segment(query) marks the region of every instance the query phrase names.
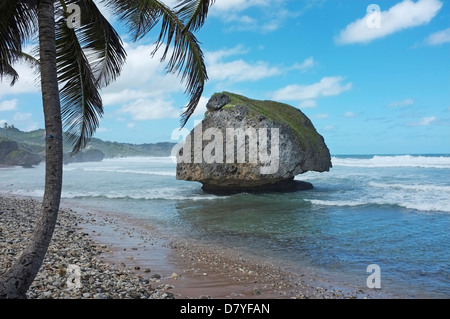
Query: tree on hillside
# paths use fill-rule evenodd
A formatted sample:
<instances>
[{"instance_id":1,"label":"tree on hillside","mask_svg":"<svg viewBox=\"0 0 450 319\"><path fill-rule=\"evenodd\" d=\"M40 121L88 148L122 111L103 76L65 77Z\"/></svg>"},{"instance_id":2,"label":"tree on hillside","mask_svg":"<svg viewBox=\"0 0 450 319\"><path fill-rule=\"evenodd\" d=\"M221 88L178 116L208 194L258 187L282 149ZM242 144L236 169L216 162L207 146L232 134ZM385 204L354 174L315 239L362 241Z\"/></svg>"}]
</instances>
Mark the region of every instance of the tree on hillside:
<instances>
[{"instance_id":1,"label":"tree on hillside","mask_svg":"<svg viewBox=\"0 0 450 319\"><path fill-rule=\"evenodd\" d=\"M93 0L0 0L0 81L5 77L11 78L11 86L18 80L19 75L13 67L21 59L39 66L46 135L46 161L45 190L40 215L28 245L14 265L0 276L0 298L24 298L42 263L55 228L61 197L63 166L63 128L70 133L68 137L76 152L83 148L98 126L103 112L102 100L99 91L117 78L125 62L126 54L119 36L112 26L105 18ZM102 0L120 20L125 22L135 42L145 36L157 25L160 29L155 51L164 48L162 62L169 56L167 72L180 74L190 99L182 116L183 126L192 114L202 95L207 76L203 55L198 42L193 33L203 26L210 6L215 0L180 0L178 5L172 8L160 0ZM39 57L38 61L23 52L22 45L38 34Z\"/></svg>"}]
</instances>

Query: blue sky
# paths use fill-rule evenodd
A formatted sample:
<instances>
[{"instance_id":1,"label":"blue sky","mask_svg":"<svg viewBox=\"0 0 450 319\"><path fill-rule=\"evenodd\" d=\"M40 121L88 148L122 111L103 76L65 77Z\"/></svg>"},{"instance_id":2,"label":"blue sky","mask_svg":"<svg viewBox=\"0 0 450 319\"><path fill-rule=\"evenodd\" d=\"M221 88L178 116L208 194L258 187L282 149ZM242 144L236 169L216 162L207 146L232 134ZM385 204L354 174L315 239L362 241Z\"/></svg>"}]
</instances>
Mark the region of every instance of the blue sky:
<instances>
[{"instance_id":1,"label":"blue sky","mask_svg":"<svg viewBox=\"0 0 450 319\"><path fill-rule=\"evenodd\" d=\"M216 0L202 30L196 34L204 50L209 78L201 103L186 127L192 130L195 120L202 119L207 100L215 92L228 91L263 100L269 99L287 103L302 110L312 121L319 133L323 135L332 154L401 154L450 153L450 3L442 0L398 0L394 1L334 0ZM119 79L102 91L105 113L95 137L113 141L136 143L171 141L172 132L179 127L182 108L189 100L178 77L166 74L157 56L151 60L152 45L158 33L157 29L141 42L132 43L122 27L109 12L105 12L123 37L128 55L127 62ZM0 84L0 125L6 122L26 131L44 127L41 97L35 74L25 66L17 65L21 80L11 88L6 81ZM367 12L371 4L377 5L381 13Z\"/></svg>"}]
</instances>

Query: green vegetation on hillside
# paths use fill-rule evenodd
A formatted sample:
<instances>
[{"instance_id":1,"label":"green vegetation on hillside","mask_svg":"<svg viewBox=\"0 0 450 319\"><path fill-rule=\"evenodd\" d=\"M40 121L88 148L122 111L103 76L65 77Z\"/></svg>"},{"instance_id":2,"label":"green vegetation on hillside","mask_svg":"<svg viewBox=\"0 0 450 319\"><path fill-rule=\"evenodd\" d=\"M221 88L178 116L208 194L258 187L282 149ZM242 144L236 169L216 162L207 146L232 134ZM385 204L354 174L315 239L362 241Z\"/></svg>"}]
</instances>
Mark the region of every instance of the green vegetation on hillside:
<instances>
[{"instance_id":1,"label":"green vegetation on hillside","mask_svg":"<svg viewBox=\"0 0 450 319\"><path fill-rule=\"evenodd\" d=\"M91 138L86 148L89 149L96 149L101 151L104 153L106 158L140 156L153 156L157 157L162 156L170 156L173 147L175 143L164 142L160 143L138 144L123 143L104 141L97 138ZM32 153L37 153L44 156L45 148L45 130L41 129L29 132L24 132L12 127L8 128L0 128L0 139L5 139L15 141L18 143L19 147ZM64 153L70 153L73 147L73 146L65 142L64 145Z\"/></svg>"}]
</instances>

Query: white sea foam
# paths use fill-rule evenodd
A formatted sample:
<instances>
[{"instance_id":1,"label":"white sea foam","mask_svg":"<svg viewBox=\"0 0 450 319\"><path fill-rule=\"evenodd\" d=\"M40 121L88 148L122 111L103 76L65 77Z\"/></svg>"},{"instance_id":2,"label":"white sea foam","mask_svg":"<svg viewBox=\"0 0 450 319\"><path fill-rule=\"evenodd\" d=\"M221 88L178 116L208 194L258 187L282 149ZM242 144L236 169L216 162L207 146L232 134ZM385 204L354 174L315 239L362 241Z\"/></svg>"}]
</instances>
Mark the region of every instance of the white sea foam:
<instances>
[{"instance_id":1,"label":"white sea foam","mask_svg":"<svg viewBox=\"0 0 450 319\"><path fill-rule=\"evenodd\" d=\"M315 205L330 206L336 206L340 207L347 206L352 207L357 206L368 205L371 203L369 202L355 201L335 200L320 200L308 199L304 199L307 201Z\"/></svg>"},{"instance_id":2,"label":"white sea foam","mask_svg":"<svg viewBox=\"0 0 450 319\"><path fill-rule=\"evenodd\" d=\"M44 194L44 190L34 190L18 189L14 189L12 190L8 190L8 192L14 195L22 196L26 196L33 197L42 198Z\"/></svg>"},{"instance_id":3,"label":"white sea foam","mask_svg":"<svg viewBox=\"0 0 450 319\"><path fill-rule=\"evenodd\" d=\"M108 158L103 160L102 162L109 163L173 163L173 158L172 156L169 156L165 157L133 157L113 158Z\"/></svg>"},{"instance_id":4,"label":"white sea foam","mask_svg":"<svg viewBox=\"0 0 450 319\"><path fill-rule=\"evenodd\" d=\"M86 168L82 169L85 171L96 172L101 172L122 173L137 174L146 175L150 175L171 176L175 176L177 172L173 171L163 170L162 171L150 170L141 170L123 169L116 167L103 167L105 168L98 167L94 167L92 168Z\"/></svg>"},{"instance_id":5,"label":"white sea foam","mask_svg":"<svg viewBox=\"0 0 450 319\"><path fill-rule=\"evenodd\" d=\"M419 199L413 199L399 200L401 196L390 196L392 197L380 198L369 198L365 200L326 200L304 199L314 205L326 206L349 207L379 205L396 205L404 208L427 212L437 211L440 212L450 212L450 204L449 200L433 201L423 201Z\"/></svg>"},{"instance_id":6,"label":"white sea foam","mask_svg":"<svg viewBox=\"0 0 450 319\"><path fill-rule=\"evenodd\" d=\"M368 185L372 187L384 189L401 190L411 191L424 192L437 192L442 194L443 193L450 193L450 186L442 185L421 184L413 185L399 184L397 183L393 184L374 182L369 182Z\"/></svg>"},{"instance_id":7,"label":"white sea foam","mask_svg":"<svg viewBox=\"0 0 450 319\"><path fill-rule=\"evenodd\" d=\"M127 198L137 200L190 200L194 201L201 200L210 200L217 199L217 196L211 195L194 194L194 195L180 193L178 188L165 187L167 188L163 188L151 189L138 192L134 190L119 192L115 192L111 191L107 192L93 191L88 192L68 191L63 191L62 196L64 198L72 199L75 198L101 198L101 197L109 199L125 199Z\"/></svg>"},{"instance_id":8,"label":"white sea foam","mask_svg":"<svg viewBox=\"0 0 450 319\"><path fill-rule=\"evenodd\" d=\"M338 157L332 157L333 166L358 167L410 167L433 168L450 169L450 156L422 156L402 155L400 156L374 156L371 158L358 158L350 157L346 158Z\"/></svg>"}]
</instances>

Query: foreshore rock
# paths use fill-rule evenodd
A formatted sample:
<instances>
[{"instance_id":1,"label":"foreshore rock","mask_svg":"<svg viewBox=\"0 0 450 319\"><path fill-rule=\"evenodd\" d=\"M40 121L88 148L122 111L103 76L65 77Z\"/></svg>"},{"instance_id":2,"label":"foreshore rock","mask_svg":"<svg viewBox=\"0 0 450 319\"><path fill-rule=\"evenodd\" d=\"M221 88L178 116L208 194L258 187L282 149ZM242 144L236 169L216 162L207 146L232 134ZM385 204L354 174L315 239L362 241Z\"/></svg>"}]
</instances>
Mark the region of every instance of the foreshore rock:
<instances>
[{"instance_id":1,"label":"foreshore rock","mask_svg":"<svg viewBox=\"0 0 450 319\"><path fill-rule=\"evenodd\" d=\"M5 165L14 166L31 167L40 163L42 159L39 155L19 148L19 146L17 142L4 139L0 139L0 163Z\"/></svg>"},{"instance_id":2,"label":"foreshore rock","mask_svg":"<svg viewBox=\"0 0 450 319\"><path fill-rule=\"evenodd\" d=\"M227 92L214 94L208 103L206 116L187 137L185 144L176 149L177 165L176 177L180 180L197 181L203 184L202 189L206 192L221 194L230 194L242 192L281 192L312 188L312 184L293 180L295 176L309 171L326 172L332 167L330 153L322 136L318 133L309 119L299 110L289 105L271 101L258 101Z\"/></svg>"}]
</instances>

